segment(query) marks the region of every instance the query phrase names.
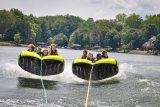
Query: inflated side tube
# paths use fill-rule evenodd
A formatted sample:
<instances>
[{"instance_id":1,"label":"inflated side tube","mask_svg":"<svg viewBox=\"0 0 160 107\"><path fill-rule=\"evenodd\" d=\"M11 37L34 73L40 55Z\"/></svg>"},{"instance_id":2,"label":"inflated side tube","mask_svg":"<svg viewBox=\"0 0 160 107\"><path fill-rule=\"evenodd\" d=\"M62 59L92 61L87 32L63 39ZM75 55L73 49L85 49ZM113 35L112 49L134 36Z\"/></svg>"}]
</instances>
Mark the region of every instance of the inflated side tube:
<instances>
[{"instance_id":1,"label":"inflated side tube","mask_svg":"<svg viewBox=\"0 0 160 107\"><path fill-rule=\"evenodd\" d=\"M19 66L24 70L33 74L44 76L54 75L62 73L64 69L64 60L61 56L57 55L52 55L41 57L37 54L33 52L26 51L22 51L20 55L19 54L18 62Z\"/></svg>"},{"instance_id":2,"label":"inflated side tube","mask_svg":"<svg viewBox=\"0 0 160 107\"><path fill-rule=\"evenodd\" d=\"M89 80L89 77L92 70L91 79L96 81L97 80L102 80L113 76L117 74L118 72L118 66L117 61L113 58L108 58L106 59L102 59L93 63L91 61L84 59L75 59L73 62L72 66L72 70L73 74L74 74L78 77L82 79Z\"/></svg>"},{"instance_id":3,"label":"inflated side tube","mask_svg":"<svg viewBox=\"0 0 160 107\"><path fill-rule=\"evenodd\" d=\"M80 78L83 79L89 80L90 73L92 68L92 62L88 60L84 59L76 59L75 61L74 59L72 66L72 70L73 74L74 74Z\"/></svg>"}]
</instances>

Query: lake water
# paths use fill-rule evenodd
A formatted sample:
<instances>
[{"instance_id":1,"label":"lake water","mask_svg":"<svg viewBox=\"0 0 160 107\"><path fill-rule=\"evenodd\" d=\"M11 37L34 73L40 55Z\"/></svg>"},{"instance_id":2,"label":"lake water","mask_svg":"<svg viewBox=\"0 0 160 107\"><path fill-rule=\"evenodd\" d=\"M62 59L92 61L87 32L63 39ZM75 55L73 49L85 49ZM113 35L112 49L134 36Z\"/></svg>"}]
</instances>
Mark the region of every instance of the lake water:
<instances>
[{"instance_id":1,"label":"lake water","mask_svg":"<svg viewBox=\"0 0 160 107\"><path fill-rule=\"evenodd\" d=\"M151 56L127 54L113 53L109 53L109 57L116 58L119 64L119 73L114 77L99 83L92 83L89 97L89 101L88 106L91 107L160 107L160 56ZM40 80L41 77L34 75L22 70L17 63L18 56L22 50L24 50L27 48L17 47L6 47L0 46L0 85L1 83L0 90L0 107L43 107L45 104L44 95ZM87 82L83 80L79 79L79 78L72 74L72 61L77 58L81 58L82 51L76 50L58 49L59 53L65 60L65 69L63 73L58 75L52 76L43 77L46 90L47 94L48 102L49 107L84 107L85 101L87 90ZM93 52L95 56L98 52Z\"/></svg>"}]
</instances>

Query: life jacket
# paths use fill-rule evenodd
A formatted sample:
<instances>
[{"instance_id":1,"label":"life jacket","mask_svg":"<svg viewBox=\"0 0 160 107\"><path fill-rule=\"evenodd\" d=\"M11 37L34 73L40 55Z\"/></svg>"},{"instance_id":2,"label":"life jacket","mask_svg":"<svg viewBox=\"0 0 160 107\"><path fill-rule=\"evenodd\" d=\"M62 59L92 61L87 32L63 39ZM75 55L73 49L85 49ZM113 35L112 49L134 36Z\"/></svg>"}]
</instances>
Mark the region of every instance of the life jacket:
<instances>
[{"instance_id":1,"label":"life jacket","mask_svg":"<svg viewBox=\"0 0 160 107\"><path fill-rule=\"evenodd\" d=\"M97 61L101 59L103 58L96 58L96 62Z\"/></svg>"},{"instance_id":2,"label":"life jacket","mask_svg":"<svg viewBox=\"0 0 160 107\"><path fill-rule=\"evenodd\" d=\"M48 56L48 52L47 55L44 55L44 52L42 52L42 56L45 57L43 56Z\"/></svg>"},{"instance_id":3,"label":"life jacket","mask_svg":"<svg viewBox=\"0 0 160 107\"><path fill-rule=\"evenodd\" d=\"M101 55L103 56L100 57L104 58L108 58L108 56Z\"/></svg>"},{"instance_id":4,"label":"life jacket","mask_svg":"<svg viewBox=\"0 0 160 107\"><path fill-rule=\"evenodd\" d=\"M57 49L56 48L54 52L52 49L49 53L49 55L58 55Z\"/></svg>"},{"instance_id":5,"label":"life jacket","mask_svg":"<svg viewBox=\"0 0 160 107\"><path fill-rule=\"evenodd\" d=\"M42 57L43 56L43 52L36 53L38 54L38 55Z\"/></svg>"},{"instance_id":6,"label":"life jacket","mask_svg":"<svg viewBox=\"0 0 160 107\"><path fill-rule=\"evenodd\" d=\"M90 59L88 58L86 59L92 61L93 64L95 61L95 59L94 58Z\"/></svg>"},{"instance_id":7,"label":"life jacket","mask_svg":"<svg viewBox=\"0 0 160 107\"><path fill-rule=\"evenodd\" d=\"M82 56L81 59L87 59L87 56Z\"/></svg>"},{"instance_id":8,"label":"life jacket","mask_svg":"<svg viewBox=\"0 0 160 107\"><path fill-rule=\"evenodd\" d=\"M29 51L29 49L27 49L27 51L32 52L37 52L35 50Z\"/></svg>"}]
</instances>

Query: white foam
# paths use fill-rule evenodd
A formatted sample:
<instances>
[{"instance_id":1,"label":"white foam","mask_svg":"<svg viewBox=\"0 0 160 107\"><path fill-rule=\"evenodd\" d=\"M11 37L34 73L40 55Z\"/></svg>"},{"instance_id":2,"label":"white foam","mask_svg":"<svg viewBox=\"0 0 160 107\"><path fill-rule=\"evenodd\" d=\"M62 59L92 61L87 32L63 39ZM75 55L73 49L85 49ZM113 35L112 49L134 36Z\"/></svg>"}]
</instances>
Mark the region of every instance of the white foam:
<instances>
[{"instance_id":1,"label":"white foam","mask_svg":"<svg viewBox=\"0 0 160 107\"><path fill-rule=\"evenodd\" d=\"M155 67L151 66L145 66L145 69L152 71L160 72L160 66L153 66Z\"/></svg>"},{"instance_id":2,"label":"white foam","mask_svg":"<svg viewBox=\"0 0 160 107\"><path fill-rule=\"evenodd\" d=\"M18 107L16 106L25 107L36 107L34 106L38 107L42 107L46 104L44 104L40 101L38 99L32 100L28 100L22 101L18 99L4 99L6 100L0 99L0 105L3 106L5 105L6 106ZM53 103L49 103L48 106L51 107L64 107ZM4 105L1 105L2 104Z\"/></svg>"},{"instance_id":3,"label":"white foam","mask_svg":"<svg viewBox=\"0 0 160 107\"><path fill-rule=\"evenodd\" d=\"M1 69L1 76L3 76L9 78L14 78L21 77L30 78L41 79L41 78L46 80L59 81L67 83L83 83L87 81L84 80L79 78L72 73L72 63L67 63L65 64L65 68L63 73L57 75L47 76L43 76L43 77L32 74L25 71L21 69L18 65L19 64L6 63L2 65L0 65ZM120 64L119 67L119 73L116 75L110 78L108 78L97 82L101 82L109 80L123 80L127 78L126 73L127 72L135 72L135 71L132 65L131 65L124 63L125 64Z\"/></svg>"},{"instance_id":4,"label":"white foam","mask_svg":"<svg viewBox=\"0 0 160 107\"><path fill-rule=\"evenodd\" d=\"M145 93L147 92L148 93L159 93L160 84L159 83L152 80L146 79L139 79L138 82L147 84L145 86L145 87L140 90Z\"/></svg>"},{"instance_id":5,"label":"white foam","mask_svg":"<svg viewBox=\"0 0 160 107\"><path fill-rule=\"evenodd\" d=\"M160 87L160 84L159 83L152 80L146 79L139 79L138 82L142 82L147 84L149 86L153 86L153 87L155 86L158 87L156 86Z\"/></svg>"},{"instance_id":6,"label":"white foam","mask_svg":"<svg viewBox=\"0 0 160 107\"><path fill-rule=\"evenodd\" d=\"M129 72L136 73L136 71L133 65L125 63L121 64L120 64L119 68L121 71L122 72Z\"/></svg>"},{"instance_id":7,"label":"white foam","mask_svg":"<svg viewBox=\"0 0 160 107\"><path fill-rule=\"evenodd\" d=\"M0 65L1 71L0 70L1 77L9 78L13 78L22 77L29 78L42 79L40 78L47 80L59 81L69 83L75 83L79 82L80 83L85 81L81 79L80 79L73 74L72 71L71 67L71 63L66 64L65 67L64 72L60 74L56 75L48 76L40 76L29 73L25 71L18 66L18 64L6 63L2 65Z\"/></svg>"},{"instance_id":8,"label":"white foam","mask_svg":"<svg viewBox=\"0 0 160 107\"><path fill-rule=\"evenodd\" d=\"M13 78L21 76L31 75L27 72L26 72L19 67L18 65L9 63L4 63L6 64L0 65L1 70L0 74L1 72L1 76L9 78Z\"/></svg>"}]
</instances>

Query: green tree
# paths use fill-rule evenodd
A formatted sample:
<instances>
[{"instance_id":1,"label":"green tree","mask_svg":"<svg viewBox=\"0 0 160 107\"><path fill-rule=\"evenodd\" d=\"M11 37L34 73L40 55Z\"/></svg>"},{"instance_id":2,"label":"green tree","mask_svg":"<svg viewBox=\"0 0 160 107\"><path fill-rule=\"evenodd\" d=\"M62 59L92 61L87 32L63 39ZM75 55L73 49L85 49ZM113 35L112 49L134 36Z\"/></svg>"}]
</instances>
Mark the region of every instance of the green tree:
<instances>
[{"instance_id":1,"label":"green tree","mask_svg":"<svg viewBox=\"0 0 160 107\"><path fill-rule=\"evenodd\" d=\"M108 30L110 31L106 33L105 38L106 42L105 40L103 44L104 44L104 47L109 46L111 46L113 49L114 50L120 46L121 40L118 33L115 29L110 29L112 30Z\"/></svg>"},{"instance_id":2,"label":"green tree","mask_svg":"<svg viewBox=\"0 0 160 107\"><path fill-rule=\"evenodd\" d=\"M22 41L20 42L25 43L30 43L29 39L31 34L31 27L29 22L25 20L19 19L18 19L15 24L14 27L15 32L20 32Z\"/></svg>"},{"instance_id":3,"label":"green tree","mask_svg":"<svg viewBox=\"0 0 160 107\"><path fill-rule=\"evenodd\" d=\"M156 26L157 25L151 24L147 24L149 25L145 26L145 35L144 35L147 42L149 38L150 39L152 36L156 36L158 33Z\"/></svg>"},{"instance_id":4,"label":"green tree","mask_svg":"<svg viewBox=\"0 0 160 107\"><path fill-rule=\"evenodd\" d=\"M55 43L55 41L53 37L49 37L47 41L49 44Z\"/></svg>"},{"instance_id":5,"label":"green tree","mask_svg":"<svg viewBox=\"0 0 160 107\"><path fill-rule=\"evenodd\" d=\"M4 10L0 10L0 35L1 33L3 38L5 34L6 34L7 30L11 28L12 25L15 21L15 19L13 15L8 11Z\"/></svg>"},{"instance_id":6,"label":"green tree","mask_svg":"<svg viewBox=\"0 0 160 107\"><path fill-rule=\"evenodd\" d=\"M108 41L108 37L106 35L109 31L110 28L108 24L110 22L107 20L98 20L97 22L96 20L96 25L99 32L99 39L100 43L99 41L100 44L99 45L103 47L107 44L105 43L108 43L107 39Z\"/></svg>"},{"instance_id":7,"label":"green tree","mask_svg":"<svg viewBox=\"0 0 160 107\"><path fill-rule=\"evenodd\" d=\"M46 25L45 21L43 21L40 25L39 30L38 28L38 33L36 37L36 40L40 42L47 42L47 41L50 36L48 35L51 35L51 30L50 32L49 26Z\"/></svg>"},{"instance_id":8,"label":"green tree","mask_svg":"<svg viewBox=\"0 0 160 107\"><path fill-rule=\"evenodd\" d=\"M122 41L122 42L125 46L126 45L132 44L132 48L135 49L136 48L140 48L145 41L144 35L145 35L143 31L141 30L139 30L131 28L130 29L126 29L121 33L122 37L121 35Z\"/></svg>"},{"instance_id":9,"label":"green tree","mask_svg":"<svg viewBox=\"0 0 160 107\"><path fill-rule=\"evenodd\" d=\"M34 23L35 24L30 23L31 29L31 33L29 37L29 42L31 43L35 43L36 41L37 43L36 38L38 34L38 29L41 27L39 25Z\"/></svg>"},{"instance_id":10,"label":"green tree","mask_svg":"<svg viewBox=\"0 0 160 107\"><path fill-rule=\"evenodd\" d=\"M159 33L156 37L155 46L157 50L160 50L160 35Z\"/></svg>"},{"instance_id":11,"label":"green tree","mask_svg":"<svg viewBox=\"0 0 160 107\"><path fill-rule=\"evenodd\" d=\"M16 43L17 47L21 41L21 37L19 31L18 33L14 35L14 42Z\"/></svg>"},{"instance_id":12,"label":"green tree","mask_svg":"<svg viewBox=\"0 0 160 107\"><path fill-rule=\"evenodd\" d=\"M96 24L93 19L94 18L88 18L86 22L84 22L81 24L81 28L89 29L88 30L89 36L84 37L88 40L89 43L88 44L87 43L88 47L92 47L100 44L100 31L99 33L98 28Z\"/></svg>"},{"instance_id":13,"label":"green tree","mask_svg":"<svg viewBox=\"0 0 160 107\"><path fill-rule=\"evenodd\" d=\"M90 42L89 29L85 28L80 28L78 29L74 32L71 34L70 38L69 42L70 40L70 44L79 44L83 47L81 48L88 47L90 46Z\"/></svg>"},{"instance_id":14,"label":"green tree","mask_svg":"<svg viewBox=\"0 0 160 107\"><path fill-rule=\"evenodd\" d=\"M121 14L116 15L116 21L122 23L120 24L124 24L126 19L127 15L123 13L119 13Z\"/></svg>"},{"instance_id":15,"label":"green tree","mask_svg":"<svg viewBox=\"0 0 160 107\"><path fill-rule=\"evenodd\" d=\"M50 37L48 40L49 43L53 43L53 42L59 45L60 46L67 46L68 44L68 40L67 36L62 33L58 33L60 34L53 36L55 37Z\"/></svg>"},{"instance_id":16,"label":"green tree","mask_svg":"<svg viewBox=\"0 0 160 107\"><path fill-rule=\"evenodd\" d=\"M51 29L51 35L56 35L60 33L61 33L65 34L69 39L69 37L73 31L77 29L77 28L80 24L82 20L81 18L73 16L67 15L63 16L59 16L56 20L53 21L55 22L48 22Z\"/></svg>"},{"instance_id":17,"label":"green tree","mask_svg":"<svg viewBox=\"0 0 160 107\"><path fill-rule=\"evenodd\" d=\"M140 15L138 15L134 13L128 16L124 13L117 14L115 19L107 20L100 20L94 21L93 18L89 18L86 20L84 20L79 17L74 16L70 15L64 15L66 16L60 15L54 16L36 17L35 18L33 14L28 15L24 15L20 10L14 8L9 11L4 10L0 10L0 33L3 37L3 40L10 41L14 41L14 36L18 31L21 35L20 34L21 39L21 43L47 42L55 42L59 45L67 45L68 43L68 38L69 40L69 44L70 44L74 43L79 44L84 48L88 47L88 48L92 47L96 45L100 45L102 47L111 46L115 50L118 46L119 48L122 43L124 45L122 46L132 47L132 49L139 48L141 47L144 42L148 41L152 36L157 36L155 35L160 34L160 14L150 15L148 16L143 20ZM156 46L158 47L158 42L156 42Z\"/></svg>"},{"instance_id":18,"label":"green tree","mask_svg":"<svg viewBox=\"0 0 160 107\"><path fill-rule=\"evenodd\" d=\"M160 33L160 14L156 15L154 15L146 16L146 19L144 23L144 26L153 25L155 25L157 29L158 33Z\"/></svg>"},{"instance_id":19,"label":"green tree","mask_svg":"<svg viewBox=\"0 0 160 107\"><path fill-rule=\"evenodd\" d=\"M132 14L128 17L126 18L125 22L125 26L129 27L130 28L140 28L141 25L143 21L141 17L140 16L135 14L134 12L133 14Z\"/></svg>"},{"instance_id":20,"label":"green tree","mask_svg":"<svg viewBox=\"0 0 160 107\"><path fill-rule=\"evenodd\" d=\"M121 32L123 30L124 26L124 25L118 22L117 23L115 27L115 29L119 32Z\"/></svg>"},{"instance_id":21,"label":"green tree","mask_svg":"<svg viewBox=\"0 0 160 107\"><path fill-rule=\"evenodd\" d=\"M10 13L14 15L16 18L23 19L24 17L24 15L20 10L12 8L10 11Z\"/></svg>"}]
</instances>

